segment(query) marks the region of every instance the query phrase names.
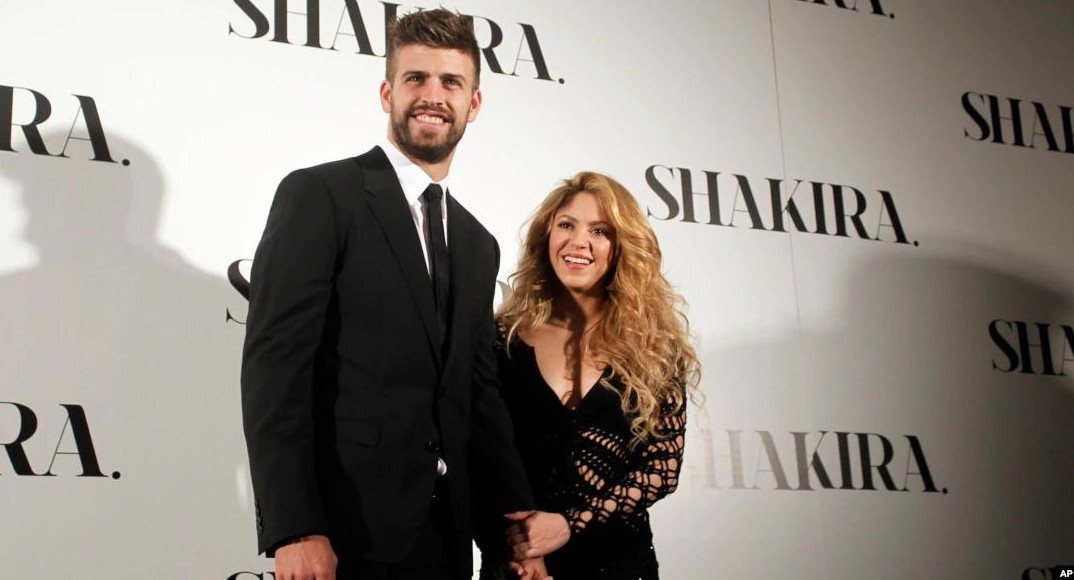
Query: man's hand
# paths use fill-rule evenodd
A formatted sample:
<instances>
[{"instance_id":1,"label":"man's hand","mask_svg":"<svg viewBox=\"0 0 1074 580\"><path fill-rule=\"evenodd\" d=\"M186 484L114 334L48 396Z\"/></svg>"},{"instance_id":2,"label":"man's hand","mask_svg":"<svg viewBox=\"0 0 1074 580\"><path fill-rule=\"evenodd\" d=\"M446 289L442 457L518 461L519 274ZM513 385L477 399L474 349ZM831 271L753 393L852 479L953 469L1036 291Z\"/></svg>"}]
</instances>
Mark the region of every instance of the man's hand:
<instances>
[{"instance_id":1,"label":"man's hand","mask_svg":"<svg viewBox=\"0 0 1074 580\"><path fill-rule=\"evenodd\" d=\"M275 572L277 580L335 580L336 574L337 558L327 537L322 535L312 535L299 538L277 549L275 555Z\"/></svg>"},{"instance_id":2,"label":"man's hand","mask_svg":"<svg viewBox=\"0 0 1074 580\"><path fill-rule=\"evenodd\" d=\"M505 515L508 519L517 523L508 527L507 532L508 543L512 546L513 559L517 561L544 556L552 552L566 544L570 537L570 527L565 517L560 514L539 511L535 512L515 512Z\"/></svg>"},{"instance_id":3,"label":"man's hand","mask_svg":"<svg viewBox=\"0 0 1074 580\"><path fill-rule=\"evenodd\" d=\"M553 577L547 575L547 571L542 557L527 559L517 563L513 561L509 563L509 568L519 576L520 580L553 580Z\"/></svg>"}]
</instances>

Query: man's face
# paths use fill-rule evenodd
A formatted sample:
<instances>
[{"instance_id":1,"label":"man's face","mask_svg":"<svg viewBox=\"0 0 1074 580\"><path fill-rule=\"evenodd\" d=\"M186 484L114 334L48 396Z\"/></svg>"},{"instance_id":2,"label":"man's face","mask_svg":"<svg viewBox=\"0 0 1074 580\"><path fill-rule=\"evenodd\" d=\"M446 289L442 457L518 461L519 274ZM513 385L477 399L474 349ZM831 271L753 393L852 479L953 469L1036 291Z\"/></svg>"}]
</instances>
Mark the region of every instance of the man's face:
<instances>
[{"instance_id":1,"label":"man's face","mask_svg":"<svg viewBox=\"0 0 1074 580\"><path fill-rule=\"evenodd\" d=\"M476 118L481 105L481 93L473 87L475 72L471 58L460 50L434 48L419 44L402 46L395 53L395 68L393 78L382 83L380 93L383 111L390 113L390 136L395 145L408 156L427 163L438 163L448 158L463 135L467 124Z\"/></svg>"}]
</instances>

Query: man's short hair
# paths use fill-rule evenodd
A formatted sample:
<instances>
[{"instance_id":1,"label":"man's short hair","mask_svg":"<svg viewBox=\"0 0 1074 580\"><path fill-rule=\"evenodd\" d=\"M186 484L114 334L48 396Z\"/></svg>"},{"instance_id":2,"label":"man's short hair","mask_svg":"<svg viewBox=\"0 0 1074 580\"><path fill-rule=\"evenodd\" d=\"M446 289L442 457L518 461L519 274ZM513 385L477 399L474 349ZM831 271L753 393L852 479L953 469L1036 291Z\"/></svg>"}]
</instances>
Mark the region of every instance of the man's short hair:
<instances>
[{"instance_id":1,"label":"man's short hair","mask_svg":"<svg viewBox=\"0 0 1074 580\"><path fill-rule=\"evenodd\" d=\"M433 48L460 50L471 58L474 66L473 89L478 89L480 80L480 64L479 49L474 32L472 19L439 7L438 9L417 11L390 22L387 30L386 79L391 83L395 73L395 55L397 50L403 46L419 44Z\"/></svg>"}]
</instances>

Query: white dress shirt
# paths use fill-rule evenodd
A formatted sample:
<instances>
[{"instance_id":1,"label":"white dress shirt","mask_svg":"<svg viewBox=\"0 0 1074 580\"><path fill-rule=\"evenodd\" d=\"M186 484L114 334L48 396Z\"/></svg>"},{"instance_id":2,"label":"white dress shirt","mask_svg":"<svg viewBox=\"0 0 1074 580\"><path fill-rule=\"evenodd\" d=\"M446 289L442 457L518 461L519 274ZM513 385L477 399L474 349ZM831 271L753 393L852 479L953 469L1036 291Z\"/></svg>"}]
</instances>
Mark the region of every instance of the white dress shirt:
<instances>
[{"instance_id":1,"label":"white dress shirt","mask_svg":"<svg viewBox=\"0 0 1074 580\"><path fill-rule=\"evenodd\" d=\"M385 138L380 146L384 151L397 175L412 216L419 237L428 272L431 274L431 262L429 254L429 230L425 226L426 219L422 194L431 183L436 183L441 186L444 194L441 198L441 213L444 221L445 247L447 243L447 200L449 181L449 177L445 176L440 182L433 182L427 173L406 156L393 144Z\"/></svg>"},{"instance_id":2,"label":"white dress shirt","mask_svg":"<svg viewBox=\"0 0 1074 580\"><path fill-rule=\"evenodd\" d=\"M427 173L407 157L393 144L385 138L380 145L397 175L414 222L428 271L431 277L431 263L429 253L429 230L425 226L426 216L422 194L431 183L436 183L441 186L444 193L440 200L441 206L441 213L444 223L445 247L447 243L447 211L446 207L448 190L448 179L447 175L440 182L433 182ZM447 466L442 457L437 457L437 475L442 476L447 474Z\"/></svg>"}]
</instances>

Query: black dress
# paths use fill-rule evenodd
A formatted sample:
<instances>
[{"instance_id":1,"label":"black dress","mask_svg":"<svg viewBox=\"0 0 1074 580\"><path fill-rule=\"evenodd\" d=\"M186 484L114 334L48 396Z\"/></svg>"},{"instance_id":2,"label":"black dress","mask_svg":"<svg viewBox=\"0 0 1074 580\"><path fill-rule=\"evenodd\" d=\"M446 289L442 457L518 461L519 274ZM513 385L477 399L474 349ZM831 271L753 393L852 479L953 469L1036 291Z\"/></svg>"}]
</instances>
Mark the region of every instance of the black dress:
<instances>
[{"instance_id":1,"label":"black dress","mask_svg":"<svg viewBox=\"0 0 1074 580\"><path fill-rule=\"evenodd\" d=\"M544 558L550 575L559 580L587 579L626 580L657 580L658 572L647 508L676 488L682 459L686 407L672 414L667 408L659 428L664 437L633 446L629 420L622 413L616 379L609 380L611 388L596 384L573 410L564 406L541 376L533 348L516 337L509 350L497 344L502 395L514 420L515 442L525 466L539 510L563 514L571 526L571 537L566 545ZM506 559L502 529L487 513L477 542L482 549L482 578L497 578L494 570Z\"/></svg>"}]
</instances>

